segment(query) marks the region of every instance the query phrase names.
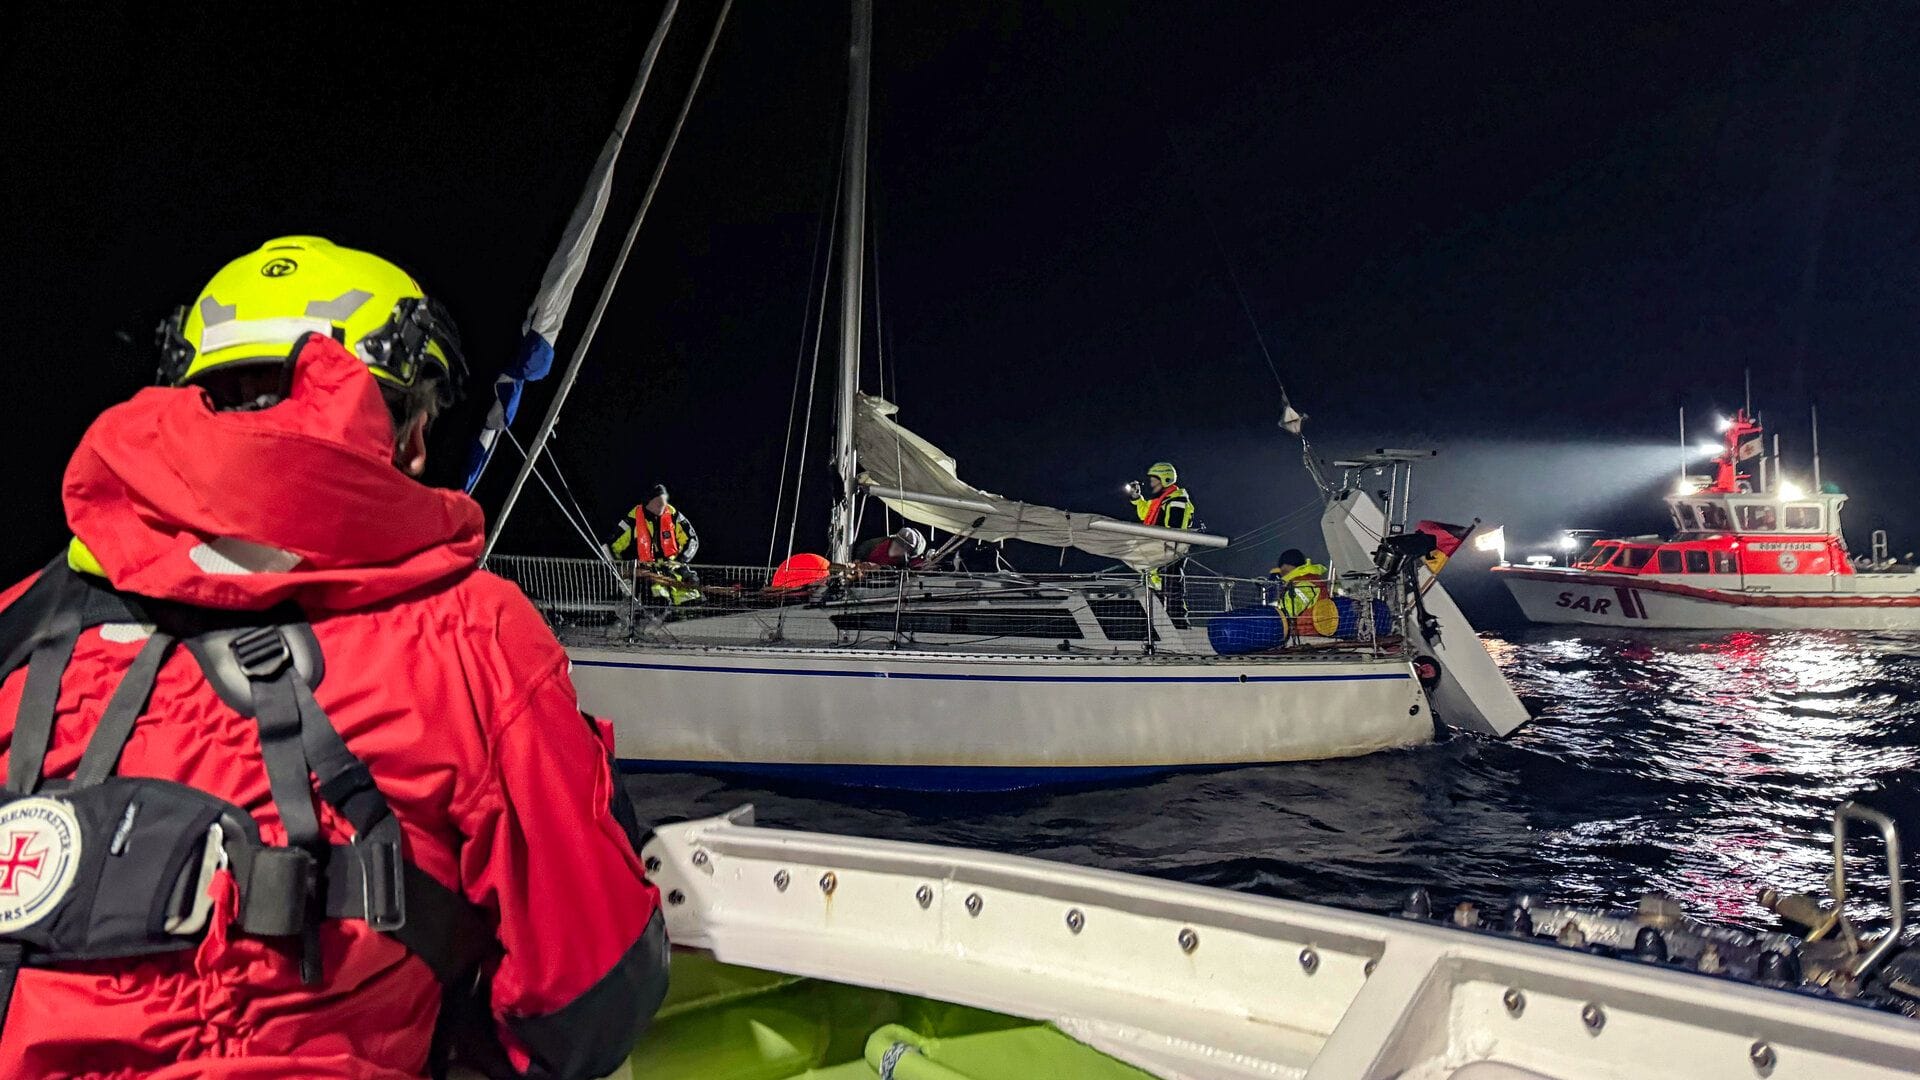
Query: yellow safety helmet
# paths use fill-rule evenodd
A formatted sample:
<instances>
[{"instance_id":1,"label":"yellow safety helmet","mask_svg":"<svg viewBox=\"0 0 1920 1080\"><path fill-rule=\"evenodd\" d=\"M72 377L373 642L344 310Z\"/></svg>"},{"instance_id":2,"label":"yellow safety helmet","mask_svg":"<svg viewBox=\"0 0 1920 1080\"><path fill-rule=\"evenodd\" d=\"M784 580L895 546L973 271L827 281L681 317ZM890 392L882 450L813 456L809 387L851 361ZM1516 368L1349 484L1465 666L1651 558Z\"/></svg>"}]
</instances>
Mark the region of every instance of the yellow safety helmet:
<instances>
[{"instance_id":1,"label":"yellow safety helmet","mask_svg":"<svg viewBox=\"0 0 1920 1080\"><path fill-rule=\"evenodd\" d=\"M403 389L412 389L429 369L439 369L439 397L444 406L456 400L465 382L466 365L452 320L406 271L386 259L311 235L276 238L224 266L207 284L191 308L180 308L159 327L160 381L170 385L190 384L211 370L288 364L294 343L307 333L327 334L352 350L381 382Z\"/></svg>"},{"instance_id":2,"label":"yellow safety helmet","mask_svg":"<svg viewBox=\"0 0 1920 1080\"><path fill-rule=\"evenodd\" d=\"M1154 463L1147 469L1147 476L1151 478L1157 478L1169 485L1177 484L1178 480L1177 470L1172 464L1163 461Z\"/></svg>"}]
</instances>

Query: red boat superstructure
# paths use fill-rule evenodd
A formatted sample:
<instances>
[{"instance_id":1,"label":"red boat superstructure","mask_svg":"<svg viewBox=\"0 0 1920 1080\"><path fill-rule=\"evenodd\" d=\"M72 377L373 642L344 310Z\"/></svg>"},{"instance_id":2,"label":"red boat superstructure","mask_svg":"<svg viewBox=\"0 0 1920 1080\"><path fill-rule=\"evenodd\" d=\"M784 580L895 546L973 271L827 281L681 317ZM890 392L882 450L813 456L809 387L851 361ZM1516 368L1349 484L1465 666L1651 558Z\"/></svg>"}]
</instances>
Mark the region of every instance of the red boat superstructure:
<instances>
[{"instance_id":1,"label":"red boat superstructure","mask_svg":"<svg viewBox=\"0 0 1920 1080\"><path fill-rule=\"evenodd\" d=\"M1920 572L1892 563L1881 549L1857 562L1849 555L1840 528L1840 512L1848 497L1836 489L1809 492L1775 474L1771 483L1757 487L1740 463L1762 456L1761 426L1743 411L1725 425L1725 447L1715 459L1715 473L1704 485L1695 477L1667 498L1676 531L1671 538L1644 537L1596 540L1567 567L1503 565L1495 568L1528 618L1534 622L1652 628L1711 628L1920 629Z\"/></svg>"}]
</instances>

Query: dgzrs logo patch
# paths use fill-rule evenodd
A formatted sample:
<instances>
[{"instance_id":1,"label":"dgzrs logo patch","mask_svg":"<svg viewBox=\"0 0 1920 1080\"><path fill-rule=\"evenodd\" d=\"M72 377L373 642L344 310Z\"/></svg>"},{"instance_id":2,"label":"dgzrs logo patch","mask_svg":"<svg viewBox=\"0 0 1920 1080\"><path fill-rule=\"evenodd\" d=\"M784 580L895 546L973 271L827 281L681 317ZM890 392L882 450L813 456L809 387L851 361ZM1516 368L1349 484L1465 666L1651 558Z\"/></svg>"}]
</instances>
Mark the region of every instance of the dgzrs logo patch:
<instances>
[{"instance_id":1,"label":"dgzrs logo patch","mask_svg":"<svg viewBox=\"0 0 1920 1080\"><path fill-rule=\"evenodd\" d=\"M287 276L297 271L297 264L294 260L284 257L277 257L265 263L261 268L261 274L266 277L275 278Z\"/></svg>"},{"instance_id":2,"label":"dgzrs logo patch","mask_svg":"<svg viewBox=\"0 0 1920 1080\"><path fill-rule=\"evenodd\" d=\"M68 804L45 796L19 799L0 807L0 935L32 927L54 912L70 891L78 871L82 850L78 820Z\"/></svg>"}]
</instances>

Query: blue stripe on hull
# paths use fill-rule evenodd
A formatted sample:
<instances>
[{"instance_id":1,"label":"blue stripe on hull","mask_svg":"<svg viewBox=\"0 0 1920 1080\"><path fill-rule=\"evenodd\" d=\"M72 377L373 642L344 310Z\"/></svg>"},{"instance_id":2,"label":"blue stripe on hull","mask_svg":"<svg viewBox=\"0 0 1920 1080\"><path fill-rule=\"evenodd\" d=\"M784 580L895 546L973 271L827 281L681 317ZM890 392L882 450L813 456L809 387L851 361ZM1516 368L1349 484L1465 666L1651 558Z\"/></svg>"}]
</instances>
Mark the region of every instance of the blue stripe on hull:
<instances>
[{"instance_id":1,"label":"blue stripe on hull","mask_svg":"<svg viewBox=\"0 0 1920 1080\"><path fill-rule=\"evenodd\" d=\"M1165 683L1188 684L1226 683L1357 682L1412 679L1412 675L1405 671L1381 673L1341 674L1210 675L1204 676L1107 675L1065 676L844 670L798 669L645 663L574 659L573 666L700 673L895 679L900 680L1053 683Z\"/></svg>"},{"instance_id":2,"label":"blue stripe on hull","mask_svg":"<svg viewBox=\"0 0 1920 1080\"><path fill-rule=\"evenodd\" d=\"M1231 764L1140 766L939 766L913 765L755 763L620 759L623 772L691 772L735 776L747 776L825 785L927 792L1006 792L1047 786L1089 784L1138 779L1181 771L1215 770L1237 766Z\"/></svg>"}]
</instances>

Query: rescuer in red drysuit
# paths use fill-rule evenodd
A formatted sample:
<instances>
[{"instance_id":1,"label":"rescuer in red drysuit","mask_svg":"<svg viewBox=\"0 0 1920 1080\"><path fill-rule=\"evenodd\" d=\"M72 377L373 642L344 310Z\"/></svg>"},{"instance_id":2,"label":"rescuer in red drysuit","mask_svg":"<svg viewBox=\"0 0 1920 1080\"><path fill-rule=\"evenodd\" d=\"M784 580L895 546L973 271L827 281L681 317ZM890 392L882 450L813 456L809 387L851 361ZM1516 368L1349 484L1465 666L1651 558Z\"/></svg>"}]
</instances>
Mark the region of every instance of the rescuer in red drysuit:
<instances>
[{"instance_id":1,"label":"rescuer in red drysuit","mask_svg":"<svg viewBox=\"0 0 1920 1080\"><path fill-rule=\"evenodd\" d=\"M200 384L151 388L106 411L85 434L64 475L65 514L76 539L66 561L41 572L106 581L122 593L232 611L294 603L310 624L326 666L311 693L392 808L409 861L480 915L485 943L478 976L444 992L422 956L364 920L317 920L318 980L303 982L300 940L250 935L235 922L242 887L222 869L204 937L179 952L20 969L0 1033L0 1078L404 1078L441 1068L436 1022L461 1060L495 1075L592 1076L618 1068L664 993L666 949L656 889L644 879L631 812L611 770L611 737L580 713L563 650L518 588L475 566L483 541L483 512L465 495L420 484L429 407L352 344L364 329L351 320L282 344L284 400L218 403ZM286 845L289 833L270 790L259 730L219 698L184 647L167 655L117 764L119 776L172 779L238 804L256 820L265 845ZM121 623L82 632L60 684L45 777L68 778L146 629ZM303 273L375 259L311 237L247 257L300 262ZM27 667L0 683L0 748L12 756ZM273 310L219 293L217 277L209 292L230 321L272 320ZM325 841L339 846L355 836L341 811L313 799ZM372 286L375 322L389 329L414 309ZM0 868L0 890L41 888L26 867ZM462 372L440 355L440 376L452 382ZM417 922L426 897L414 889L410 917ZM0 596L10 606L31 581ZM460 1032L448 1017L476 1017Z\"/></svg>"}]
</instances>

